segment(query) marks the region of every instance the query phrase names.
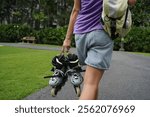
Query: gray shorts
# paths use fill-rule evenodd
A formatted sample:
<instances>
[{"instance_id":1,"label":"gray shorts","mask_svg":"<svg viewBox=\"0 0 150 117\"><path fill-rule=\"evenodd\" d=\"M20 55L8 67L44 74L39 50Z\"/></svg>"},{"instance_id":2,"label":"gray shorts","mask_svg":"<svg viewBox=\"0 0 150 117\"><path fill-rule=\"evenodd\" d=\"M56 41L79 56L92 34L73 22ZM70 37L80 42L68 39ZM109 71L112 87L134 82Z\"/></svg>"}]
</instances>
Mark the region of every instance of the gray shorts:
<instances>
[{"instance_id":1,"label":"gray shorts","mask_svg":"<svg viewBox=\"0 0 150 117\"><path fill-rule=\"evenodd\" d=\"M80 34L75 34L75 39L77 51L78 57L81 65L88 65L99 69L103 69L104 70L109 69L110 65L110 63L112 56L113 46L113 42L106 32L103 30L95 30L88 33Z\"/></svg>"}]
</instances>

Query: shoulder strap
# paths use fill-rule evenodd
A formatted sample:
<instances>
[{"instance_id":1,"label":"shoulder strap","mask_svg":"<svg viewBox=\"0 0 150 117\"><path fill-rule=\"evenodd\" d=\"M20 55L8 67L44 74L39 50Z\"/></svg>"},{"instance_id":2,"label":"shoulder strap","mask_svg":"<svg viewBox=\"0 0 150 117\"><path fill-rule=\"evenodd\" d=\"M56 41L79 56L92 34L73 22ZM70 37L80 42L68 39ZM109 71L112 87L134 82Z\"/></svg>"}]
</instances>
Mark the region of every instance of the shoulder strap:
<instances>
[{"instance_id":1,"label":"shoulder strap","mask_svg":"<svg viewBox=\"0 0 150 117\"><path fill-rule=\"evenodd\" d=\"M111 35L111 37L113 40L116 36L115 37L116 27L116 19L111 19L110 22Z\"/></svg>"},{"instance_id":2,"label":"shoulder strap","mask_svg":"<svg viewBox=\"0 0 150 117\"><path fill-rule=\"evenodd\" d=\"M130 8L127 8L126 13L125 19L123 27L124 28L126 29L126 23L128 15L129 9Z\"/></svg>"}]
</instances>

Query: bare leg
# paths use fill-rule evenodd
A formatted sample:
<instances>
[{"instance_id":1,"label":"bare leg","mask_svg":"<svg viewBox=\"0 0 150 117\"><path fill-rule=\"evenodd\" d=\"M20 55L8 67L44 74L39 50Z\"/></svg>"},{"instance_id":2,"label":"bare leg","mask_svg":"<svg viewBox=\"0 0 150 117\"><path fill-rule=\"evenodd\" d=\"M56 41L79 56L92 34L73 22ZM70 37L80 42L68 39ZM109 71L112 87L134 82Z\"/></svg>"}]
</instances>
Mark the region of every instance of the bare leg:
<instances>
[{"instance_id":1,"label":"bare leg","mask_svg":"<svg viewBox=\"0 0 150 117\"><path fill-rule=\"evenodd\" d=\"M82 100L96 100L97 98L98 93L99 83L103 75L104 71L105 70L100 70L90 66L87 66L86 71L84 77L84 82L83 89L81 95L79 99Z\"/></svg>"}]
</instances>

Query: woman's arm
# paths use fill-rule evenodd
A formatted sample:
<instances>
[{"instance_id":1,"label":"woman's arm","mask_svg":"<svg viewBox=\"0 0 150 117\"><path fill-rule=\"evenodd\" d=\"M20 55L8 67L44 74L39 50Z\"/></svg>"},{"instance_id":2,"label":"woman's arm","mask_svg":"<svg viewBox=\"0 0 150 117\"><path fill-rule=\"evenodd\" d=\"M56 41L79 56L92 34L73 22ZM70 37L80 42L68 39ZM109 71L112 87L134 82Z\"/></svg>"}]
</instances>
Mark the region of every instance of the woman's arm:
<instances>
[{"instance_id":1,"label":"woman's arm","mask_svg":"<svg viewBox=\"0 0 150 117\"><path fill-rule=\"evenodd\" d=\"M130 5L134 5L136 2L136 0L128 0L128 4Z\"/></svg>"},{"instance_id":2,"label":"woman's arm","mask_svg":"<svg viewBox=\"0 0 150 117\"><path fill-rule=\"evenodd\" d=\"M65 51L66 48L68 52L69 49L71 44L71 40L74 28L74 25L77 17L80 10L80 0L74 0L74 4L71 15L70 14L70 19L69 23L68 28L65 39L63 43L63 50L61 51Z\"/></svg>"}]
</instances>

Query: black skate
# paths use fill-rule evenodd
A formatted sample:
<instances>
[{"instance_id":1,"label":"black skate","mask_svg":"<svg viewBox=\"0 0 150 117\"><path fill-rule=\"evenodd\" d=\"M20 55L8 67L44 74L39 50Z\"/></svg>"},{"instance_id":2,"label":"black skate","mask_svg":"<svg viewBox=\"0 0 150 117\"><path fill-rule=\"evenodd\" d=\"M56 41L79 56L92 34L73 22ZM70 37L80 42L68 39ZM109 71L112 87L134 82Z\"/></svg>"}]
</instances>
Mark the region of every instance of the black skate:
<instances>
[{"instance_id":1,"label":"black skate","mask_svg":"<svg viewBox=\"0 0 150 117\"><path fill-rule=\"evenodd\" d=\"M81 92L80 86L83 81L83 76L82 78L81 72L83 72L83 71L79 65L79 61L77 55L73 54L68 54L67 57L66 56L68 62L66 63L68 63L67 66L66 76L69 78L74 87L76 93L78 97L80 96Z\"/></svg>"},{"instance_id":2,"label":"black skate","mask_svg":"<svg viewBox=\"0 0 150 117\"><path fill-rule=\"evenodd\" d=\"M53 71L53 75L51 76L47 76L43 78L50 78L49 82L49 86L50 85L52 89L51 90L51 94L54 98L57 94L59 90L60 92L61 87L64 86L65 82L67 81L67 77L65 75L66 70L66 66L64 65L65 63L65 56L63 55L58 55L60 56L55 56L52 60L52 65L54 66L51 71Z\"/></svg>"}]
</instances>

